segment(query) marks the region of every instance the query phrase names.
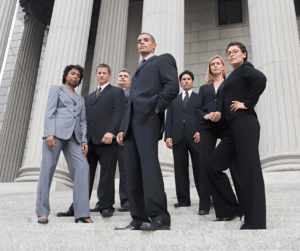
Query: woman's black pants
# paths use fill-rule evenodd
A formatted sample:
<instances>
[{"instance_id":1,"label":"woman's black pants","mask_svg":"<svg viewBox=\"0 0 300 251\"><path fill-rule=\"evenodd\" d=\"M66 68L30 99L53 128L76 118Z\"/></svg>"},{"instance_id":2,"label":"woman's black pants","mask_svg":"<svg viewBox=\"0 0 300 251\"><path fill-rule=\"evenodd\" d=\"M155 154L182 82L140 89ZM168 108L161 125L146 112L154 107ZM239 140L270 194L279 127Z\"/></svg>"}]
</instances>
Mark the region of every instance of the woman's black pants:
<instances>
[{"instance_id":1,"label":"woman's black pants","mask_svg":"<svg viewBox=\"0 0 300 251\"><path fill-rule=\"evenodd\" d=\"M218 199L214 203L217 218L230 217L241 214L243 211L245 214L245 222L240 229L266 229L266 213L265 190L263 177L261 167L258 147L259 141L260 127L257 118L254 114L246 114L235 118L229 122L229 129L221 142L210 157L206 166L206 169L210 177L212 195ZM242 206L237 202L228 178L224 172L230 165L236 159L242 186Z\"/></svg>"}]
</instances>

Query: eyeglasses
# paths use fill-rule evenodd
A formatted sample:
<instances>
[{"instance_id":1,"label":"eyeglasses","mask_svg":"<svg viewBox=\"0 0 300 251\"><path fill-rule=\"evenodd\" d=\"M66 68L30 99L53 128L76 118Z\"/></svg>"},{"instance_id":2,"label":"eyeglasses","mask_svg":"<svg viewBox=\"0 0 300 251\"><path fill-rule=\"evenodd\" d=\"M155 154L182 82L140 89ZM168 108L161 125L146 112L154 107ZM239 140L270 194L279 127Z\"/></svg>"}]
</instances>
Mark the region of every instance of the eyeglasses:
<instances>
[{"instance_id":1,"label":"eyeglasses","mask_svg":"<svg viewBox=\"0 0 300 251\"><path fill-rule=\"evenodd\" d=\"M233 50L231 53L230 51L225 54L226 57L230 57L229 56L238 54L240 51L241 50Z\"/></svg>"}]
</instances>

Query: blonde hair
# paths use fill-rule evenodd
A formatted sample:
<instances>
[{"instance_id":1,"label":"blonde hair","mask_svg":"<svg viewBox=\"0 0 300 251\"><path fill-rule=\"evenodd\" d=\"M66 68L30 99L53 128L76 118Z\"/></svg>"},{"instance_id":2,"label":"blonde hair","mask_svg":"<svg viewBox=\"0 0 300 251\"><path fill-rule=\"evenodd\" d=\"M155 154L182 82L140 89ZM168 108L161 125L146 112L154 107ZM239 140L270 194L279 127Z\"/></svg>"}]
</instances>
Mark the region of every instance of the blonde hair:
<instances>
[{"instance_id":1,"label":"blonde hair","mask_svg":"<svg viewBox=\"0 0 300 251\"><path fill-rule=\"evenodd\" d=\"M224 61L221 56L216 55L214 56L213 56L208 65L208 67L206 77L206 81L205 85L209 85L214 82L214 78L210 68L212 61L217 58L220 59L221 62L224 67L224 69L222 75L225 81L226 77L226 66Z\"/></svg>"}]
</instances>

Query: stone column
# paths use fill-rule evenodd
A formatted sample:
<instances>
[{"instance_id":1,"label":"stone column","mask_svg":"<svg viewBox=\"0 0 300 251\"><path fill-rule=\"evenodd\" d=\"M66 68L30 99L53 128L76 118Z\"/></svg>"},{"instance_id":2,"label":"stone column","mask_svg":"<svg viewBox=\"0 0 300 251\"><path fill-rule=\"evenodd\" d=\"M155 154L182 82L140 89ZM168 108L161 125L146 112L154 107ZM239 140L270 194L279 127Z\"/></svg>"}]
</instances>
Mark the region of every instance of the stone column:
<instances>
[{"instance_id":1,"label":"stone column","mask_svg":"<svg viewBox=\"0 0 300 251\"><path fill-rule=\"evenodd\" d=\"M10 32L12 22L17 0L3 0L1 1L0 2L0 49L0 71L2 66L5 53Z\"/></svg>"},{"instance_id":2,"label":"stone column","mask_svg":"<svg viewBox=\"0 0 300 251\"><path fill-rule=\"evenodd\" d=\"M91 75L91 80L90 84L89 93L90 93L96 90L98 84L95 76L97 66L101 63L105 63L109 65L112 71L112 76L110 80L110 84L116 86L117 75L118 71L124 67L125 48L126 42L127 22L128 16L128 12L129 0L101 0L101 5L99 19L98 23L96 41L94 51L93 61Z\"/></svg>"},{"instance_id":3,"label":"stone column","mask_svg":"<svg viewBox=\"0 0 300 251\"><path fill-rule=\"evenodd\" d=\"M44 128L44 117L49 90L52 85L61 85L63 70L67 64L77 64L84 66L85 62L89 33L93 4L93 0L55 0L46 47L42 70L40 78L38 91L29 139L24 163L20 171L20 177L15 181L37 181L38 179L42 155L42 139ZM66 162L61 156L54 175L54 180L59 181L68 186L72 186L72 180L67 168Z\"/></svg>"},{"instance_id":4,"label":"stone column","mask_svg":"<svg viewBox=\"0 0 300 251\"><path fill-rule=\"evenodd\" d=\"M167 53L172 54L176 60L178 71L178 73L182 72L184 68L184 0L144 0L143 11L142 32L149 33L154 36L157 44L156 55ZM163 171L173 170L173 159L172 150L167 148L164 141L160 141L159 146L159 158L163 167Z\"/></svg>"},{"instance_id":5,"label":"stone column","mask_svg":"<svg viewBox=\"0 0 300 251\"><path fill-rule=\"evenodd\" d=\"M15 179L22 164L24 150L34 94L41 52L46 25L41 22L35 17L34 13L26 13L24 26L25 24L20 47L9 96L2 129L0 137L0 182L11 182Z\"/></svg>"},{"instance_id":6,"label":"stone column","mask_svg":"<svg viewBox=\"0 0 300 251\"><path fill-rule=\"evenodd\" d=\"M265 74L268 80L266 89L261 97L257 107L258 116L261 126L260 152L263 171L277 171L300 170L300 132L299 128L300 116L300 88L299 84L300 74L300 59L299 39L295 11L294 0L248 0L252 50L254 66Z\"/></svg>"}]
</instances>

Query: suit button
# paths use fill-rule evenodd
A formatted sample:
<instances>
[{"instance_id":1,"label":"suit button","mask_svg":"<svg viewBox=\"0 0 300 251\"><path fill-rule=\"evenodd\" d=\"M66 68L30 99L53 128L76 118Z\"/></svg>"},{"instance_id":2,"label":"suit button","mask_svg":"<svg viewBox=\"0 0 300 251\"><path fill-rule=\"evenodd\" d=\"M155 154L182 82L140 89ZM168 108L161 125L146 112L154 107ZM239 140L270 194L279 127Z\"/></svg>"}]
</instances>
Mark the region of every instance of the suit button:
<instances>
[{"instance_id":1,"label":"suit button","mask_svg":"<svg viewBox=\"0 0 300 251\"><path fill-rule=\"evenodd\" d=\"M90 124L93 125L93 123Z\"/></svg>"},{"instance_id":2,"label":"suit button","mask_svg":"<svg viewBox=\"0 0 300 251\"><path fill-rule=\"evenodd\" d=\"M76 116L73 117L76 119Z\"/></svg>"},{"instance_id":3,"label":"suit button","mask_svg":"<svg viewBox=\"0 0 300 251\"><path fill-rule=\"evenodd\" d=\"M183 120L183 123L185 123L185 120Z\"/></svg>"},{"instance_id":4,"label":"suit button","mask_svg":"<svg viewBox=\"0 0 300 251\"><path fill-rule=\"evenodd\" d=\"M214 100L217 101L217 99Z\"/></svg>"},{"instance_id":5,"label":"suit button","mask_svg":"<svg viewBox=\"0 0 300 251\"><path fill-rule=\"evenodd\" d=\"M96 107L95 104L94 107Z\"/></svg>"},{"instance_id":6,"label":"suit button","mask_svg":"<svg viewBox=\"0 0 300 251\"><path fill-rule=\"evenodd\" d=\"M74 103L74 106L76 106L76 103Z\"/></svg>"},{"instance_id":7,"label":"suit button","mask_svg":"<svg viewBox=\"0 0 300 251\"><path fill-rule=\"evenodd\" d=\"M73 111L76 112L76 110Z\"/></svg>"},{"instance_id":8,"label":"suit button","mask_svg":"<svg viewBox=\"0 0 300 251\"><path fill-rule=\"evenodd\" d=\"M91 115L94 116L94 114Z\"/></svg>"}]
</instances>

